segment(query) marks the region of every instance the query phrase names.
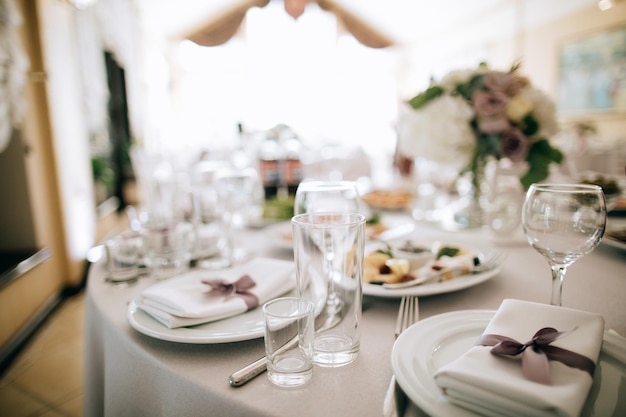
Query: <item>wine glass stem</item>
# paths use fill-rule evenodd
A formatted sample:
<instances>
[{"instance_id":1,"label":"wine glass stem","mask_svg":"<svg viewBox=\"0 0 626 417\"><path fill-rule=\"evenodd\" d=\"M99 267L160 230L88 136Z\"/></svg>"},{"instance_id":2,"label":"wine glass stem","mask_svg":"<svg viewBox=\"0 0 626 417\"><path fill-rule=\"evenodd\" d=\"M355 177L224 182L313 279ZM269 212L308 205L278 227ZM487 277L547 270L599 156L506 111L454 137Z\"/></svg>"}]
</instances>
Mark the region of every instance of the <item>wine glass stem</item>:
<instances>
[{"instance_id":1,"label":"wine glass stem","mask_svg":"<svg viewBox=\"0 0 626 417\"><path fill-rule=\"evenodd\" d=\"M567 268L564 266L555 265L551 265L552 279L552 284L551 299L550 304L556 306L561 306L562 304L561 300L562 290L562 286L566 271Z\"/></svg>"},{"instance_id":2,"label":"wine glass stem","mask_svg":"<svg viewBox=\"0 0 626 417\"><path fill-rule=\"evenodd\" d=\"M235 253L235 245L234 238L235 240L234 231L234 218L233 214L231 210L226 210L224 214L224 221L226 229L226 233L225 252L225 257L227 260L230 267L234 264L235 258L234 251Z\"/></svg>"}]
</instances>

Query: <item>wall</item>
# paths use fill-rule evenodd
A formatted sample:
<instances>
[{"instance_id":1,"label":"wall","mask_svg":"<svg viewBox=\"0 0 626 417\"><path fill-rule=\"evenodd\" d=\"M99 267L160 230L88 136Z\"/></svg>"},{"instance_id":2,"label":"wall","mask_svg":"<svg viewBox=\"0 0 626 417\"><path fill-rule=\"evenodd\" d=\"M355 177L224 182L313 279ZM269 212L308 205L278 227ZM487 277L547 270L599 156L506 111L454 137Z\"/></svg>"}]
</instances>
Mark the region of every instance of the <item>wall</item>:
<instances>
[{"instance_id":1,"label":"wall","mask_svg":"<svg viewBox=\"0 0 626 417\"><path fill-rule=\"evenodd\" d=\"M11 204L0 204L0 250L32 249L36 247L35 236L30 199L28 193L28 188L25 163L24 159L25 151L20 131L14 130L11 139L6 147L0 154L0 175L4 178L0 183L0 195L4 197L6 202Z\"/></svg>"},{"instance_id":2,"label":"wall","mask_svg":"<svg viewBox=\"0 0 626 417\"><path fill-rule=\"evenodd\" d=\"M521 71L530 78L533 84L555 99L558 95L558 55L560 45L564 42L605 30L626 26L626 1L617 1L613 8L604 12L599 10L595 1L576 0L576 8L565 7L574 0L557 0L540 2L529 0L517 0L519 7L516 13L504 16L499 21L495 16L501 17L497 9L483 16L468 16L465 22L444 33L436 32L429 39L403 51L399 68L398 89L400 99L407 99L427 87L430 77L438 79L453 69L473 68L480 62L487 62L493 69L506 70L517 61L522 61ZM626 114L615 112L602 114L570 116L560 115L564 126L579 120L594 120L602 136L626 138ZM562 8L560 17L553 18L547 23L540 17L543 13L542 7ZM531 27L514 34L515 28Z\"/></svg>"},{"instance_id":3,"label":"wall","mask_svg":"<svg viewBox=\"0 0 626 417\"><path fill-rule=\"evenodd\" d=\"M44 79L45 71L41 57L41 49L38 27L37 9L33 1L18 1L24 22L21 32L22 41L30 60L30 68L28 80L24 93L27 106L20 142L15 139L13 157L21 159L12 165L0 164L0 176L6 179L3 197L12 202L12 196L21 196L13 212L2 212L3 222L12 222L19 227L24 226L18 233L25 235L18 237L14 235L15 243L28 240L30 244L38 248L49 248L53 254L50 259L9 284L0 291L0 348L4 351L10 340L14 341L17 336L26 337L21 331L25 326L42 319L60 299L61 293L67 284L67 269L64 231L60 219L59 191L57 180ZM15 165L23 169L21 181L16 181L19 177ZM31 214L27 220L21 217L26 213ZM14 212L23 209L23 214Z\"/></svg>"},{"instance_id":4,"label":"wall","mask_svg":"<svg viewBox=\"0 0 626 417\"><path fill-rule=\"evenodd\" d=\"M93 73L89 65L102 65L105 47L117 52L116 45L126 44L120 54L133 61L125 38L120 37L116 22L132 20L134 16L112 6L133 5L131 0L109 0L98 3L110 8L107 22L94 22L67 2L55 0L17 0L22 16L21 37L30 62L27 84L24 93L26 108L19 139L15 138L7 152L0 157L1 194L4 202L12 202L0 210L0 249L16 249L24 247L48 248L52 252L49 259L2 288L0 292L0 360L11 355L7 353L19 346L62 298L65 290L79 288L83 283L87 254L90 248L117 226L114 213L102 218L97 217L90 162L90 133L86 107L94 92L81 83L84 75ZM98 51L88 56L80 55L80 42L85 40L78 27L93 32ZM101 77L95 83L92 76L86 84L95 88L106 89L106 78ZM104 23L111 38L117 36L115 45L106 45L102 33ZM137 68L132 69L130 77L134 82L131 92L140 87ZM81 61L81 58L102 60L102 62Z\"/></svg>"},{"instance_id":5,"label":"wall","mask_svg":"<svg viewBox=\"0 0 626 417\"><path fill-rule=\"evenodd\" d=\"M607 11L600 11L595 5L550 23L525 32L518 40L521 44L523 60L523 70L535 84L553 97L558 97L558 55L559 47L563 42L599 32L603 30L626 26L626 1L617 2L615 7ZM561 120L564 125L577 120L592 120L596 122L600 134L607 137L615 136L626 139L626 114L613 112L601 114L570 116L562 115ZM510 45L517 40L508 39L494 46L493 53L502 59L511 61L515 58L510 53Z\"/></svg>"},{"instance_id":6,"label":"wall","mask_svg":"<svg viewBox=\"0 0 626 417\"><path fill-rule=\"evenodd\" d=\"M38 0L38 8L43 60L46 76L46 85L50 116L50 123L53 139L53 149L56 166L61 208L60 217L64 230L68 262L68 274L67 279L74 283L78 283L83 273L85 254L94 242L96 225L96 220L89 148L89 137L84 115L84 93L80 81L82 77L78 53L76 25L76 10L65 3L51 0Z\"/></svg>"}]
</instances>

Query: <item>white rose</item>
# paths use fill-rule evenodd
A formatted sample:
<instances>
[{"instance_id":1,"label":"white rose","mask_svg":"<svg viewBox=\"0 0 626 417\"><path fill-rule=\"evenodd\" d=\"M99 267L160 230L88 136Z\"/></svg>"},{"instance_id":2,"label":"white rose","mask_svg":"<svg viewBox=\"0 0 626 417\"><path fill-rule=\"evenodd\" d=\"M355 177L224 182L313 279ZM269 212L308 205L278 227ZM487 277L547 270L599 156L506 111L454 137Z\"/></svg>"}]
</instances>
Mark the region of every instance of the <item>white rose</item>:
<instances>
[{"instance_id":1,"label":"white rose","mask_svg":"<svg viewBox=\"0 0 626 417\"><path fill-rule=\"evenodd\" d=\"M417 111L410 109L402 115L399 122L398 137L398 150L404 155L414 158L420 157L459 169L464 168L469 162L476 146L476 138L470 125L470 121L474 115L472 108L462 98L443 95L432 101Z\"/></svg>"},{"instance_id":2,"label":"white rose","mask_svg":"<svg viewBox=\"0 0 626 417\"><path fill-rule=\"evenodd\" d=\"M467 84L473 76L480 73L485 71L473 69L467 69L463 70L458 70L452 71L442 78L441 82L439 83L445 90L450 92L455 91L457 86L463 84Z\"/></svg>"}]
</instances>

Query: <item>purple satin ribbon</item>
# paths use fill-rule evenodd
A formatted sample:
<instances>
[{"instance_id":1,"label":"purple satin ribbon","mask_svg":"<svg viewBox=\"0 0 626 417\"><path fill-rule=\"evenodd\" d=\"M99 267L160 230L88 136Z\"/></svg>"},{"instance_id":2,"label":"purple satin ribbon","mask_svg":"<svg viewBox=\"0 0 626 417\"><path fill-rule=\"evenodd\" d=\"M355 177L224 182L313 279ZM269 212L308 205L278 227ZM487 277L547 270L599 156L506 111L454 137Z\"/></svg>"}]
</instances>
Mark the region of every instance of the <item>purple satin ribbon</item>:
<instances>
[{"instance_id":1,"label":"purple satin ribbon","mask_svg":"<svg viewBox=\"0 0 626 417\"><path fill-rule=\"evenodd\" d=\"M244 300L248 310L255 308L259 303L257 296L247 290L256 286L256 282L247 274L239 278L237 281L230 283L222 279L206 279L201 282L210 286L211 290L208 294L215 295L222 295L226 297L234 296L238 296Z\"/></svg>"},{"instance_id":2,"label":"purple satin ribbon","mask_svg":"<svg viewBox=\"0 0 626 417\"><path fill-rule=\"evenodd\" d=\"M595 363L587 357L565 349L549 345L553 342L570 334L575 328L566 332L560 332L553 328L547 327L537 331L530 341L523 344L509 337L491 334L482 335L475 345L488 346L494 346L490 351L493 355L502 356L515 356L522 353L522 373L524 377L535 382L550 385L551 381L549 360L555 360L567 365L587 372L593 377L595 369Z\"/></svg>"}]
</instances>

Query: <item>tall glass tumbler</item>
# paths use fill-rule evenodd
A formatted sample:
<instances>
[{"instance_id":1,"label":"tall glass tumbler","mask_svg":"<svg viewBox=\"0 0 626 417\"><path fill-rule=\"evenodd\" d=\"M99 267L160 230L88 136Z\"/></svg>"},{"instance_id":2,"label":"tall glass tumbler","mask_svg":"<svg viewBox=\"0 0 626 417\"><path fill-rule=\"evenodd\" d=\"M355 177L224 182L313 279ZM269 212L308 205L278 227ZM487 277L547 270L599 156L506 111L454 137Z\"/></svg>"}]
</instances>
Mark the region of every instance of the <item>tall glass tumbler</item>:
<instances>
[{"instance_id":1,"label":"tall glass tumbler","mask_svg":"<svg viewBox=\"0 0 626 417\"><path fill-rule=\"evenodd\" d=\"M293 217L292 221L298 297L313 303L317 317L314 341L314 363L321 366L334 367L348 364L357 359L360 348L360 325L362 310L362 283L365 231L365 217L359 213L332 212L328 213L305 213Z\"/></svg>"}]
</instances>

